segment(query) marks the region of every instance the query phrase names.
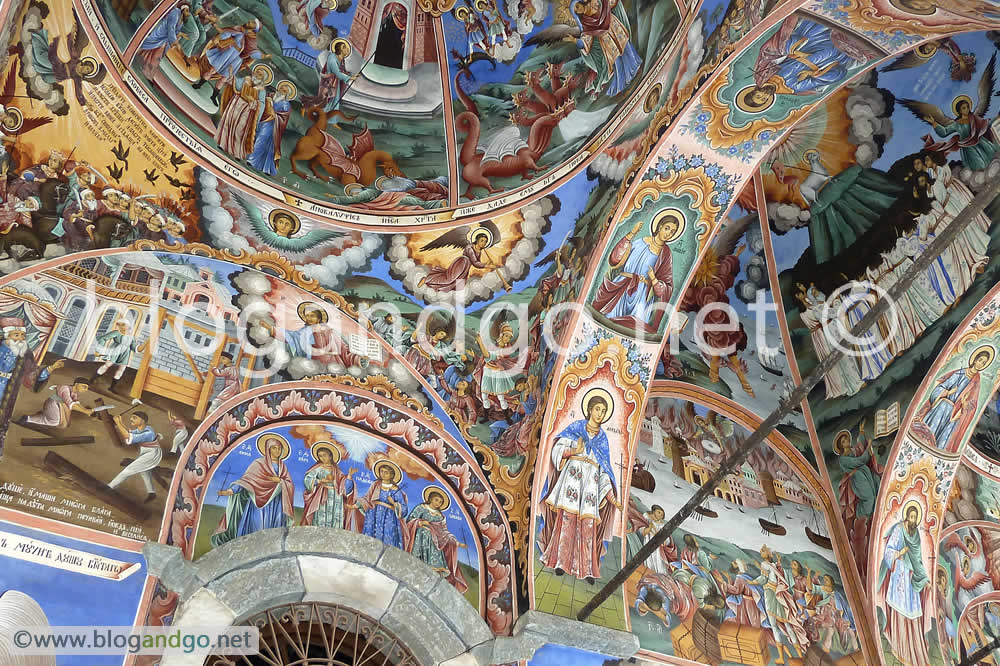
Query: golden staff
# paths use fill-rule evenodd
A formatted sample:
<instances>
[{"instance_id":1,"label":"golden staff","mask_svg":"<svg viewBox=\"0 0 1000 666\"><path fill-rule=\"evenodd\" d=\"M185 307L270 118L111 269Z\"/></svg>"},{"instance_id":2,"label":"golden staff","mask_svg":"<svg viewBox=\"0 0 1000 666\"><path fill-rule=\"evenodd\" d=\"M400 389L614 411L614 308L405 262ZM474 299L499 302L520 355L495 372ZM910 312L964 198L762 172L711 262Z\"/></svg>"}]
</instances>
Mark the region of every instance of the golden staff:
<instances>
[{"instance_id":1,"label":"golden staff","mask_svg":"<svg viewBox=\"0 0 1000 666\"><path fill-rule=\"evenodd\" d=\"M495 267L495 271L500 279L503 285L508 292L512 290L512 286L509 284L500 271L500 265L495 262L493 258L486 249L481 250Z\"/></svg>"}]
</instances>

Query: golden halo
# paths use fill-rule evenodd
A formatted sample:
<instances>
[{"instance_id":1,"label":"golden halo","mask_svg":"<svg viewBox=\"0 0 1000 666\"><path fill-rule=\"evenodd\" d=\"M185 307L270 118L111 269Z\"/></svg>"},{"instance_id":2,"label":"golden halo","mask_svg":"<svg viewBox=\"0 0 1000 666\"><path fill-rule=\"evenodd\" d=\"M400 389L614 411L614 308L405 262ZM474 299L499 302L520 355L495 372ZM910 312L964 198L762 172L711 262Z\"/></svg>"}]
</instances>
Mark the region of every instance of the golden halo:
<instances>
[{"instance_id":1,"label":"golden halo","mask_svg":"<svg viewBox=\"0 0 1000 666\"><path fill-rule=\"evenodd\" d=\"M759 88L755 85L748 86L742 89L736 94L735 103L739 109L747 113L753 114L762 113L771 107L775 100L776 94L773 86L766 84L764 87ZM765 88L770 96L769 101L762 105L751 102L749 98L752 93L759 90L764 92Z\"/></svg>"},{"instance_id":2,"label":"golden halo","mask_svg":"<svg viewBox=\"0 0 1000 666\"><path fill-rule=\"evenodd\" d=\"M353 196L358 193L362 190L364 186L359 183L350 183L346 185L345 184L344 189L345 195L349 196Z\"/></svg>"},{"instance_id":3,"label":"golden halo","mask_svg":"<svg viewBox=\"0 0 1000 666\"><path fill-rule=\"evenodd\" d=\"M652 86L645 99L643 108L646 113L650 113L655 107L662 92L662 83L658 82Z\"/></svg>"},{"instance_id":4,"label":"golden halo","mask_svg":"<svg viewBox=\"0 0 1000 666\"><path fill-rule=\"evenodd\" d=\"M495 241L492 231L486 227L477 227L470 231L468 235L469 242L474 244L477 238L485 235L488 240L487 247L491 247Z\"/></svg>"},{"instance_id":5,"label":"golden halo","mask_svg":"<svg viewBox=\"0 0 1000 666\"><path fill-rule=\"evenodd\" d=\"M973 105L971 97L967 95L959 95L954 98L952 102L951 108L954 115L957 116L959 112L957 111L958 104L962 101L966 101L970 108L970 113L974 105Z\"/></svg>"},{"instance_id":6,"label":"golden halo","mask_svg":"<svg viewBox=\"0 0 1000 666\"><path fill-rule=\"evenodd\" d=\"M268 214L268 223L271 228L276 231L276 218L284 216L293 220L294 224L290 236L293 236L301 230L301 222L298 216L294 213L285 209L275 208Z\"/></svg>"},{"instance_id":7,"label":"golden halo","mask_svg":"<svg viewBox=\"0 0 1000 666\"><path fill-rule=\"evenodd\" d=\"M383 467L388 466L393 470L393 475L392 484L398 484L401 480L403 475L399 466L394 462L388 459L382 459L374 464L372 470L376 477L376 480L380 480L379 470Z\"/></svg>"},{"instance_id":8,"label":"golden halo","mask_svg":"<svg viewBox=\"0 0 1000 666\"><path fill-rule=\"evenodd\" d=\"M91 74L84 76L84 79L89 79L93 78L99 74L100 70L100 65L98 61L95 57L91 56L85 56L79 60L78 66L88 63L93 66L93 71Z\"/></svg>"},{"instance_id":9,"label":"golden halo","mask_svg":"<svg viewBox=\"0 0 1000 666\"><path fill-rule=\"evenodd\" d=\"M834 448L835 452L841 455L843 454L837 447L840 440L842 436L846 434L849 441L853 441L853 436L850 431L846 429L842 429L835 434L833 441Z\"/></svg>"},{"instance_id":10,"label":"golden halo","mask_svg":"<svg viewBox=\"0 0 1000 666\"><path fill-rule=\"evenodd\" d=\"M261 455L267 458L268 456L266 446L269 442L279 442L282 447L282 455L280 459L282 461L288 458L290 454L290 445L282 436L272 433L266 433L258 438L256 446Z\"/></svg>"},{"instance_id":11,"label":"golden halo","mask_svg":"<svg viewBox=\"0 0 1000 666\"><path fill-rule=\"evenodd\" d=\"M917 8L912 6L911 0L889 0L891 5L897 9L913 15L931 15L937 12L937 6Z\"/></svg>"},{"instance_id":12,"label":"golden halo","mask_svg":"<svg viewBox=\"0 0 1000 666\"><path fill-rule=\"evenodd\" d=\"M291 91L285 96L287 101L294 100L297 96L297 88L294 83L286 79L286 80L279 81L276 85L276 90L280 92L283 88Z\"/></svg>"},{"instance_id":13,"label":"golden halo","mask_svg":"<svg viewBox=\"0 0 1000 666\"><path fill-rule=\"evenodd\" d=\"M299 317L305 322L305 313L308 311L316 311L320 312L320 323L327 323L329 318L328 313L322 308L315 303L310 301L307 301L299 304L296 311Z\"/></svg>"},{"instance_id":14,"label":"golden halo","mask_svg":"<svg viewBox=\"0 0 1000 666\"><path fill-rule=\"evenodd\" d=\"M917 46L913 51L923 58L928 58L936 54L938 48L938 44L932 41L930 42L926 42Z\"/></svg>"},{"instance_id":15,"label":"golden halo","mask_svg":"<svg viewBox=\"0 0 1000 666\"><path fill-rule=\"evenodd\" d=\"M604 418L601 423L607 422L613 413L615 404L610 392L603 388L599 387L595 387L587 391L584 395L581 406L584 418L589 418L589 410L591 401L595 398L600 397L607 403L607 410Z\"/></svg>"},{"instance_id":16,"label":"golden halo","mask_svg":"<svg viewBox=\"0 0 1000 666\"><path fill-rule=\"evenodd\" d=\"M346 57L350 56L353 50L352 46L345 38L339 38L332 41L330 47L330 51L335 54L337 45L342 43L347 46L348 51Z\"/></svg>"},{"instance_id":17,"label":"golden halo","mask_svg":"<svg viewBox=\"0 0 1000 666\"><path fill-rule=\"evenodd\" d=\"M437 494L443 497L445 503L439 510L443 512L450 507L451 501L449 494L439 487L434 485L429 485L423 490L422 497L425 503L429 504L429 496L432 495Z\"/></svg>"},{"instance_id":18,"label":"golden halo","mask_svg":"<svg viewBox=\"0 0 1000 666\"><path fill-rule=\"evenodd\" d=\"M923 515L923 508L918 500L913 499L906 503L903 507L902 514L901 514L904 521L908 512L911 507L915 507L917 511L918 515L917 521L919 525L922 521Z\"/></svg>"},{"instance_id":19,"label":"golden halo","mask_svg":"<svg viewBox=\"0 0 1000 666\"><path fill-rule=\"evenodd\" d=\"M651 221L650 226L650 231L652 235L656 235L661 225L669 219L676 221L677 223L675 232L665 241L668 243L674 241L682 234L686 226L686 219L682 212L675 208L666 208L655 215Z\"/></svg>"},{"instance_id":20,"label":"golden halo","mask_svg":"<svg viewBox=\"0 0 1000 666\"><path fill-rule=\"evenodd\" d=\"M454 14L457 19L464 22L471 14L471 10L465 6L459 6L454 10Z\"/></svg>"},{"instance_id":21,"label":"golden halo","mask_svg":"<svg viewBox=\"0 0 1000 666\"><path fill-rule=\"evenodd\" d=\"M480 12L483 12L489 9L489 3L485 0L475 0L474 5L475 9Z\"/></svg>"},{"instance_id":22,"label":"golden halo","mask_svg":"<svg viewBox=\"0 0 1000 666\"><path fill-rule=\"evenodd\" d=\"M969 357L969 367L971 367L972 363L976 357L983 353L987 353L989 358L986 368L990 366L995 359L996 355L996 350L992 345L986 344L975 349Z\"/></svg>"},{"instance_id":23,"label":"golden halo","mask_svg":"<svg viewBox=\"0 0 1000 666\"><path fill-rule=\"evenodd\" d=\"M264 78L261 82L262 85L268 85L273 81L274 77L273 71L265 64L261 63L256 65L251 69L251 73L254 78L257 78L259 72L265 72Z\"/></svg>"},{"instance_id":24,"label":"golden halo","mask_svg":"<svg viewBox=\"0 0 1000 666\"><path fill-rule=\"evenodd\" d=\"M341 459L341 453L338 447L334 446L331 442L322 441L313 444L310 450L311 455L316 462L319 462L318 452L321 450L330 450L332 463L335 464L339 463Z\"/></svg>"},{"instance_id":25,"label":"golden halo","mask_svg":"<svg viewBox=\"0 0 1000 666\"><path fill-rule=\"evenodd\" d=\"M3 128L9 131L15 132L19 130L23 123L23 115L17 107L6 107L4 116L1 122L3 127Z\"/></svg>"}]
</instances>

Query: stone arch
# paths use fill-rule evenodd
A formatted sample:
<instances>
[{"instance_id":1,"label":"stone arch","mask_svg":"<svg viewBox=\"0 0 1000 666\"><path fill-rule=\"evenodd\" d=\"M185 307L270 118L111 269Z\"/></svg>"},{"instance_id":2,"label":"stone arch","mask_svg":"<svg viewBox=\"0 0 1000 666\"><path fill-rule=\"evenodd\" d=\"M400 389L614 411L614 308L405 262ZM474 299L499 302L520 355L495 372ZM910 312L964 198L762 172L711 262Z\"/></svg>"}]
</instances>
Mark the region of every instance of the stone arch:
<instances>
[{"instance_id":1,"label":"stone arch","mask_svg":"<svg viewBox=\"0 0 1000 666\"><path fill-rule=\"evenodd\" d=\"M278 606L303 601L335 604L362 613L377 621L401 640L422 665L479 666L529 659L539 647L548 643L568 644L619 658L631 657L639 648L633 634L597 628L568 620L531 612L519 619L511 637L496 637L486 623L440 575L415 557L361 534L316 526L263 530L234 540L193 563L185 559L179 548L150 541L144 548L150 572L159 578L160 585L179 601L170 626L181 628L236 626L254 614ZM162 666L201 665L204 656L164 656Z\"/></svg>"}]
</instances>

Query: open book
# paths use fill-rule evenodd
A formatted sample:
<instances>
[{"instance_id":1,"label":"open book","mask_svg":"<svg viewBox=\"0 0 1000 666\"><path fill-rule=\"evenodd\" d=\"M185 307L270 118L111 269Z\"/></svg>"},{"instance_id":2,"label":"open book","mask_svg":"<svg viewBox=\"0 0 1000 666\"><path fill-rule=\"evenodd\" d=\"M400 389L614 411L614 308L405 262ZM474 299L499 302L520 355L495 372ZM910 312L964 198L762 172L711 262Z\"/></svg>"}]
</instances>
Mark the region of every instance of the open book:
<instances>
[{"instance_id":1,"label":"open book","mask_svg":"<svg viewBox=\"0 0 1000 666\"><path fill-rule=\"evenodd\" d=\"M876 410L875 419L875 427L873 435L876 438L884 437L893 433L900 427L900 403L897 401L885 409Z\"/></svg>"},{"instance_id":2,"label":"open book","mask_svg":"<svg viewBox=\"0 0 1000 666\"><path fill-rule=\"evenodd\" d=\"M349 348L352 353L363 356L376 361L382 361L382 349L377 339L355 334L351 334L349 342Z\"/></svg>"}]
</instances>

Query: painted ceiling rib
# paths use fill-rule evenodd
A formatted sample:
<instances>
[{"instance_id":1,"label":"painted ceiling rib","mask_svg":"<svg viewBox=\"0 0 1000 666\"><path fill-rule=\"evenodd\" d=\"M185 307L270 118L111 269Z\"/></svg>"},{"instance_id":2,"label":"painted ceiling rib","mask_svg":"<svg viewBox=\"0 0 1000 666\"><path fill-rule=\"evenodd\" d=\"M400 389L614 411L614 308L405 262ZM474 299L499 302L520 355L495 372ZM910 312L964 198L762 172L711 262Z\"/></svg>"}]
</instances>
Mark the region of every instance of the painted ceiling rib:
<instances>
[{"instance_id":1,"label":"painted ceiling rib","mask_svg":"<svg viewBox=\"0 0 1000 666\"><path fill-rule=\"evenodd\" d=\"M904 273L898 282L886 292L887 298L880 298L874 306L850 332L780 404L740 446L668 521L660 530L643 545L621 570L610 579L579 612L576 619L583 621L627 581L629 576L670 537L673 532L707 499L713 495L715 490L729 475L740 467L752 451L765 440L783 419L793 411L796 406L806 399L809 393L844 356L843 348L848 337L856 338L873 326L890 308L890 304L903 295L919 275L923 273L988 204L1000 195L1000 179L996 179L984 187L955 218L952 224L942 231Z\"/></svg>"}]
</instances>

